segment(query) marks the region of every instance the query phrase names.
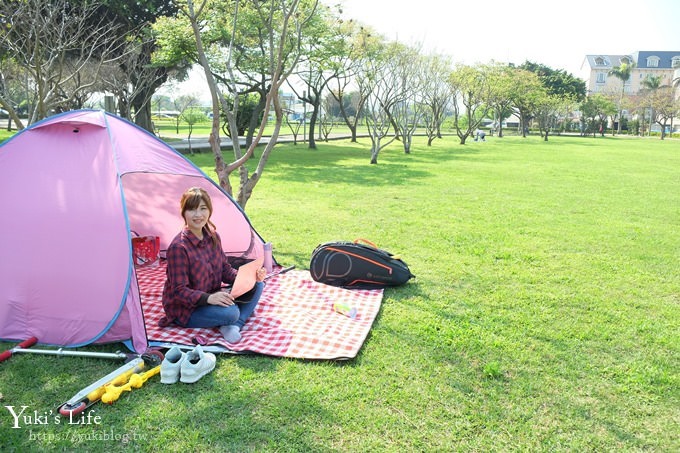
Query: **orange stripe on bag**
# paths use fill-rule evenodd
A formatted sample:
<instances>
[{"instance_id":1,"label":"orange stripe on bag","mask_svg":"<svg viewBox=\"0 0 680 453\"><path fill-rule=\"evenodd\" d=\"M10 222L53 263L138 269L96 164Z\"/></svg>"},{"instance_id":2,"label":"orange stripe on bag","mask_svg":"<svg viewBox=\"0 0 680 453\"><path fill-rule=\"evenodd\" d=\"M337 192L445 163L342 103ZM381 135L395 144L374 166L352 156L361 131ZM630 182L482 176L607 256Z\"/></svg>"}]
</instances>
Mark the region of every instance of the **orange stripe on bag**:
<instances>
[{"instance_id":1,"label":"orange stripe on bag","mask_svg":"<svg viewBox=\"0 0 680 453\"><path fill-rule=\"evenodd\" d=\"M329 247L326 249L333 251L352 256L363 260L371 263L388 270L388 274L392 274L392 268L376 261L372 260L360 255L349 252L347 250L343 250L331 247Z\"/></svg>"}]
</instances>

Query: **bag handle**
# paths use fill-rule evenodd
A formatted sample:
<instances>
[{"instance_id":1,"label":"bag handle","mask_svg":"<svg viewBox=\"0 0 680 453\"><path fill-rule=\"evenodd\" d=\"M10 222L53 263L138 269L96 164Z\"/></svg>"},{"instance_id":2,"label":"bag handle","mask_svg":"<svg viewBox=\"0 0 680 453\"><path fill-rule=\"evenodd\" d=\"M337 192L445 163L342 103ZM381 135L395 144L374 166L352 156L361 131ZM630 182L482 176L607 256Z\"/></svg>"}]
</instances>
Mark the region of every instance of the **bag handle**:
<instances>
[{"instance_id":1,"label":"bag handle","mask_svg":"<svg viewBox=\"0 0 680 453\"><path fill-rule=\"evenodd\" d=\"M386 253L393 259L399 260L401 259L400 255L395 255L385 250L379 249L379 247L374 243L366 239L362 238L358 238L353 241L355 245L356 244L360 244L358 243L363 242L369 245L378 250L381 250Z\"/></svg>"},{"instance_id":2,"label":"bag handle","mask_svg":"<svg viewBox=\"0 0 680 453\"><path fill-rule=\"evenodd\" d=\"M377 249L378 249L377 245L374 243L366 239L362 238L358 238L353 241L356 244L360 244L358 243L363 242Z\"/></svg>"}]
</instances>

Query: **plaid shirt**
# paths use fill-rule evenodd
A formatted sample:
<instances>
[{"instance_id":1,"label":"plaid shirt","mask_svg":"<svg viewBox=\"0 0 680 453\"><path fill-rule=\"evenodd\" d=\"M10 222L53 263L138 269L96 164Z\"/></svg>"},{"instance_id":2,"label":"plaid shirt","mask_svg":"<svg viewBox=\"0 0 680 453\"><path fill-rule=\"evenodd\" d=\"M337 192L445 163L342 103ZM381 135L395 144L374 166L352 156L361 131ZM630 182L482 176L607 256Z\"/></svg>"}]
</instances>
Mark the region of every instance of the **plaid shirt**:
<instances>
[{"instance_id":1,"label":"plaid shirt","mask_svg":"<svg viewBox=\"0 0 680 453\"><path fill-rule=\"evenodd\" d=\"M167 278L163 289L162 300L164 310L166 314L159 322L159 326L164 327L174 323L181 325L186 325L195 309L199 306L207 304L207 300L209 295L220 290L222 282L233 283L237 272L228 262L222 249L221 240L218 234L214 231L217 241L217 247L213 243L213 237L205 227L203 239L199 240L188 228L184 228L173 240L167 250Z\"/></svg>"}]
</instances>

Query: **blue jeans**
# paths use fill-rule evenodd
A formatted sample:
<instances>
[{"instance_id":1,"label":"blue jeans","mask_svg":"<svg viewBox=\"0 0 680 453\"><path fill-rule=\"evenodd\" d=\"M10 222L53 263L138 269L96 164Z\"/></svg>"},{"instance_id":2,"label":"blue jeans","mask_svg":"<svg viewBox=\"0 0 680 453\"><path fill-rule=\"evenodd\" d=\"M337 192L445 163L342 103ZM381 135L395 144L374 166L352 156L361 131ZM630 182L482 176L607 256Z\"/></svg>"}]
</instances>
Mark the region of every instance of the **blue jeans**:
<instances>
[{"instance_id":1,"label":"blue jeans","mask_svg":"<svg viewBox=\"0 0 680 453\"><path fill-rule=\"evenodd\" d=\"M192 314L188 322L184 327L195 328L206 328L217 327L225 325L235 325L241 328L254 311L262 294L264 287L264 282L257 282L253 290L240 298L236 300L236 304L226 307L222 306L208 305L198 307ZM242 298L247 296L247 300Z\"/></svg>"}]
</instances>

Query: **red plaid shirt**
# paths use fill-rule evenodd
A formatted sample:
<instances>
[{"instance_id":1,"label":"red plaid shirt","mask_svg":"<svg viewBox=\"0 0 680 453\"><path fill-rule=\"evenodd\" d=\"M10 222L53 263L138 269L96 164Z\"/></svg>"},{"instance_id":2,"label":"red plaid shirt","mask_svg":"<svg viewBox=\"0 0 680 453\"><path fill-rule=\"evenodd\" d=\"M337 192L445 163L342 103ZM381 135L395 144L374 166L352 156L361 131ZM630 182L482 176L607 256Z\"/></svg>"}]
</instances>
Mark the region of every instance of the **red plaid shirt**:
<instances>
[{"instance_id":1,"label":"red plaid shirt","mask_svg":"<svg viewBox=\"0 0 680 453\"><path fill-rule=\"evenodd\" d=\"M159 326L166 327L174 322L180 325L186 325L195 309L199 306L207 304L207 300L209 295L220 290L222 282L227 283L233 283L237 272L228 262L222 248L220 236L215 232L218 245L214 244L212 235L204 227L202 240L198 239L188 228L184 228L173 240L167 250L167 278L163 290L162 301L166 316L159 321Z\"/></svg>"}]
</instances>

